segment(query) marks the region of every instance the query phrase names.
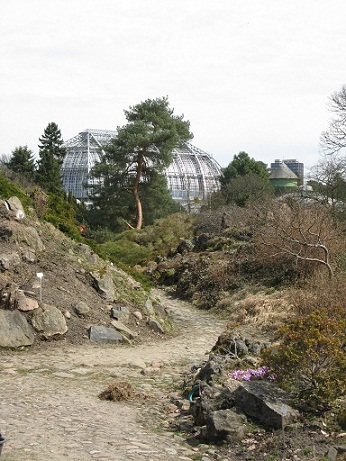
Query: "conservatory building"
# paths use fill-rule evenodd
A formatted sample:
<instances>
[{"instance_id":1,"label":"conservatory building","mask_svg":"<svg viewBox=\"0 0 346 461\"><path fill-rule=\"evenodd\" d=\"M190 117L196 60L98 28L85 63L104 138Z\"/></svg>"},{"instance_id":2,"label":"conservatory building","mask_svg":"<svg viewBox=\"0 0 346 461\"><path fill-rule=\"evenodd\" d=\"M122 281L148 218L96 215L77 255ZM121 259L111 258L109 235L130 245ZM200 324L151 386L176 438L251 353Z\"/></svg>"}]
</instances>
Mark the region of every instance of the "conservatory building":
<instances>
[{"instance_id":1,"label":"conservatory building","mask_svg":"<svg viewBox=\"0 0 346 461\"><path fill-rule=\"evenodd\" d=\"M199 208L202 203L206 203L211 193L219 190L219 181L221 170L220 165L213 159L211 155L201 150L189 143L185 143L182 147L173 149L173 161L164 171L167 180L167 184L173 198L189 211ZM64 143L66 154L62 166L62 174L64 189L73 194L78 200L88 202L88 189L84 186L87 184L92 185L94 180L89 175L91 168L100 160L103 147L109 142L111 138L116 136L116 131L87 129Z\"/></svg>"}]
</instances>

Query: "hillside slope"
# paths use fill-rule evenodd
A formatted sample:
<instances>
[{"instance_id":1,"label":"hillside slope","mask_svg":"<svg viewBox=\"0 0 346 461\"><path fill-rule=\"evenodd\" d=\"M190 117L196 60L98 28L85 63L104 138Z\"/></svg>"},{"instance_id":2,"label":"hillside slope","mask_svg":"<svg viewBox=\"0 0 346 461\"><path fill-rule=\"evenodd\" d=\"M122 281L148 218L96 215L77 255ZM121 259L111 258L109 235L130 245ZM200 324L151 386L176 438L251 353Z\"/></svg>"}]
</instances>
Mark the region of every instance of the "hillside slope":
<instances>
[{"instance_id":1,"label":"hillside slope","mask_svg":"<svg viewBox=\"0 0 346 461\"><path fill-rule=\"evenodd\" d=\"M131 314L126 318L126 326L134 333L126 336L140 341L147 336L157 335L147 325L149 315L156 318L164 325L163 311L157 304L156 309L143 288L127 274L112 264L99 258L87 245L74 242L48 223L40 222L34 215L30 216L26 215L18 199L14 197L0 202L0 314L7 324L2 326L1 336L17 334L17 321L29 324L29 332L24 332L24 339L33 332L33 337L26 342L14 337L15 342L1 343L1 347L37 344L42 340L62 338L67 342L78 343L88 340L88 332L91 325L112 327L111 308L122 309ZM55 314L47 321L48 312ZM52 328L48 328L47 322L52 322ZM16 329L12 324L15 320Z\"/></svg>"}]
</instances>

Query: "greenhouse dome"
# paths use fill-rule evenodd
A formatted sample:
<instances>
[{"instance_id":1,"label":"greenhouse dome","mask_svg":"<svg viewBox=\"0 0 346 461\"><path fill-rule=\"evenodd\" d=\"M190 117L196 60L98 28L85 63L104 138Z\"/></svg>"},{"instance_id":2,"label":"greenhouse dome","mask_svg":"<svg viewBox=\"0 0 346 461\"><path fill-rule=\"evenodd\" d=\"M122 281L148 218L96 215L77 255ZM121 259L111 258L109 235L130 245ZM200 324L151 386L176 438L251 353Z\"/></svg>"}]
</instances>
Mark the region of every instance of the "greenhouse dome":
<instances>
[{"instance_id":1,"label":"greenhouse dome","mask_svg":"<svg viewBox=\"0 0 346 461\"><path fill-rule=\"evenodd\" d=\"M197 148L190 143L186 143L181 147L173 150L173 161L164 171L167 180L167 184L173 198L188 210L198 209L201 204L206 202L211 193L219 189L219 179L221 171L220 165L213 159L211 155ZM62 166L62 177L65 190L71 193L78 199L84 202L88 202L88 191L84 184L93 185L93 179L88 176L93 165L100 160L103 148L117 133L116 131L87 129L64 143L66 154Z\"/></svg>"}]
</instances>

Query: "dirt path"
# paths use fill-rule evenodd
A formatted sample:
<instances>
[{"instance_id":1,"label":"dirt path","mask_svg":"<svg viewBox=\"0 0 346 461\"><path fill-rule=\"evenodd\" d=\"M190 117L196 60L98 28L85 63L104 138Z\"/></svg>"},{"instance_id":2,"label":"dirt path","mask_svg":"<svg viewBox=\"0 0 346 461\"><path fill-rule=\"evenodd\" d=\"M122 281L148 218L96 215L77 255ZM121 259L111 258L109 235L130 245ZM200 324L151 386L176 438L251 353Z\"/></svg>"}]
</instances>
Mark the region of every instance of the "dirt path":
<instances>
[{"instance_id":1,"label":"dirt path","mask_svg":"<svg viewBox=\"0 0 346 461\"><path fill-rule=\"evenodd\" d=\"M46 350L26 350L22 352L2 351L0 355L0 387L1 391L0 414L0 430L7 439L1 457L1 461L29 461L100 460L104 461L145 460L192 460L196 452L166 425L167 415L174 410L167 395L174 393L174 388L181 380L181 376L193 363L207 358L207 354L224 328L225 323L205 312L197 312L188 304L171 298L161 291L155 293L171 313L179 329L179 337L137 346L98 346L87 344L80 346L64 346L60 343L49 343ZM116 379L128 379L143 397L127 402L118 403L100 400L97 395ZM149 367L154 362L163 364L161 368ZM141 373L144 361L147 367L147 374Z\"/></svg>"}]
</instances>

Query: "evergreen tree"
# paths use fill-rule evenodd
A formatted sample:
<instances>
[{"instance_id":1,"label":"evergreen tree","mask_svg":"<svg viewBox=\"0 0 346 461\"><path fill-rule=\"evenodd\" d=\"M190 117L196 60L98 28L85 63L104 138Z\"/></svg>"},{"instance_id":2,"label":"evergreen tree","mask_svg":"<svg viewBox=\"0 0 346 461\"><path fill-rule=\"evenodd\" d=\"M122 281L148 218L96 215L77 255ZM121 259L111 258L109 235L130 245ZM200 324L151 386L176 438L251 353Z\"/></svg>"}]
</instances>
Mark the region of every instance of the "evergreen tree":
<instances>
[{"instance_id":1,"label":"evergreen tree","mask_svg":"<svg viewBox=\"0 0 346 461\"><path fill-rule=\"evenodd\" d=\"M28 149L27 145L17 147L12 151L12 155L7 165L11 170L17 173L23 174L25 176L30 179L34 179L35 169L35 162L33 156L33 152Z\"/></svg>"},{"instance_id":2,"label":"evergreen tree","mask_svg":"<svg viewBox=\"0 0 346 461\"><path fill-rule=\"evenodd\" d=\"M143 205L148 203L145 199L149 194L151 186L160 184L162 194L153 194L150 204L151 208L159 207L159 202L167 193L167 185L154 179L153 171L163 176L163 169L172 162L172 150L193 137L189 129L190 125L188 121L183 121L183 116L175 116L169 106L168 98L158 98L153 100L147 100L132 107L125 113L128 124L118 128L117 135L105 149L105 154L100 164L95 167L92 172L92 177L100 180L99 186L95 188L91 198L95 206L108 207L108 213L117 208L114 216L121 216L130 223L134 222L137 229L142 227L144 220Z\"/></svg>"},{"instance_id":3,"label":"evergreen tree","mask_svg":"<svg viewBox=\"0 0 346 461\"><path fill-rule=\"evenodd\" d=\"M50 122L44 130L44 134L39 139L40 143L39 147L40 151L45 150L50 152L57 161L61 164L66 154L66 150L63 146L63 141L60 129L59 129L57 124L54 122Z\"/></svg>"},{"instance_id":4,"label":"evergreen tree","mask_svg":"<svg viewBox=\"0 0 346 461\"><path fill-rule=\"evenodd\" d=\"M36 181L45 191L58 195L64 195L61 171L61 164L66 152L65 148L62 147L63 141L61 137L61 133L56 123L52 122L45 128L44 133L41 138L40 137L38 168L36 176Z\"/></svg>"},{"instance_id":5,"label":"evergreen tree","mask_svg":"<svg viewBox=\"0 0 346 461\"><path fill-rule=\"evenodd\" d=\"M232 180L239 176L244 176L252 173L266 180L270 178L265 164L262 162L249 157L248 153L241 151L238 155L234 155L233 159L227 167L222 169L222 173L220 179L221 184L222 188L227 186Z\"/></svg>"}]
</instances>

